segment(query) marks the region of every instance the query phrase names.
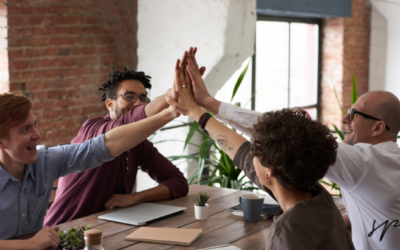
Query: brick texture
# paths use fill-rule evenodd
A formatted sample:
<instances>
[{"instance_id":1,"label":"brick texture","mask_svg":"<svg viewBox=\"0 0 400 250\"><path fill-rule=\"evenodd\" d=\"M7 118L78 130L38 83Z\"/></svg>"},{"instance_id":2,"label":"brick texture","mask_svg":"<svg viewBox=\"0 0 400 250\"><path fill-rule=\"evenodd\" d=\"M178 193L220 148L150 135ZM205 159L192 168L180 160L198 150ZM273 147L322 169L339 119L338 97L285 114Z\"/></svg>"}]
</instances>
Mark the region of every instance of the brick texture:
<instances>
[{"instance_id":1,"label":"brick texture","mask_svg":"<svg viewBox=\"0 0 400 250\"><path fill-rule=\"evenodd\" d=\"M121 69L125 66L135 68L137 64L137 41L136 37L137 29L137 0L72 0L68 1L52 0L9 0L6 6L8 27L7 34L8 50L9 90L14 93L21 93L27 96L33 101L35 115L40 122L39 127L42 137L39 143L49 146L58 144L69 143L76 135L81 126L89 117L104 116L107 112L104 105L100 100L101 93L97 90L101 84L108 79L108 75L112 70Z\"/></svg>"},{"instance_id":2,"label":"brick texture","mask_svg":"<svg viewBox=\"0 0 400 250\"><path fill-rule=\"evenodd\" d=\"M370 36L370 32L371 5L368 0L352 0L352 16L347 18L333 18L324 20L323 35L322 62L322 68L321 105L322 109L321 114L322 122L332 128L332 123L340 128L344 128L341 124L341 119L342 115L339 108L332 87L333 83L344 112L351 106L352 76L355 75L357 86L358 96L368 91Z\"/></svg>"}]
</instances>

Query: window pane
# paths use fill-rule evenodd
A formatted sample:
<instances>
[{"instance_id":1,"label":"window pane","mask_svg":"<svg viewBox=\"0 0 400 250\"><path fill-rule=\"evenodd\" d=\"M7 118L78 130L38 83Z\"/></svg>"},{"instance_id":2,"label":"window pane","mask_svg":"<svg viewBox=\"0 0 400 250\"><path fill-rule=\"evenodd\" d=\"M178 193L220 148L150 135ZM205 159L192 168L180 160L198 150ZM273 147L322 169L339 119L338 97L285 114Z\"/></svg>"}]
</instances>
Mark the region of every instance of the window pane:
<instances>
[{"instance_id":1,"label":"window pane","mask_svg":"<svg viewBox=\"0 0 400 250\"><path fill-rule=\"evenodd\" d=\"M221 101L230 103L234 104L239 102L242 108L251 109L251 96L252 96L251 92L252 86L251 88L252 82L252 57L250 57L244 61L242 65L230 78L215 95L216 99ZM231 103L232 94L237 81L240 75L246 67L249 64L246 74L243 79L241 84L237 91L235 96Z\"/></svg>"},{"instance_id":2,"label":"window pane","mask_svg":"<svg viewBox=\"0 0 400 250\"><path fill-rule=\"evenodd\" d=\"M256 99L255 111L264 112L276 109L281 109L288 106L288 69L289 63L288 59L289 55L288 51L289 43L289 23L283 22L257 21L256 32L256 91L255 95Z\"/></svg>"},{"instance_id":3,"label":"window pane","mask_svg":"<svg viewBox=\"0 0 400 250\"><path fill-rule=\"evenodd\" d=\"M317 103L318 70L318 25L314 24L296 23L291 23L290 32L291 35L290 40L291 44L290 55L290 107L312 105Z\"/></svg>"},{"instance_id":4,"label":"window pane","mask_svg":"<svg viewBox=\"0 0 400 250\"><path fill-rule=\"evenodd\" d=\"M306 112L310 115L313 120L316 120L317 118L317 108L312 108L308 109L305 109Z\"/></svg>"}]
</instances>

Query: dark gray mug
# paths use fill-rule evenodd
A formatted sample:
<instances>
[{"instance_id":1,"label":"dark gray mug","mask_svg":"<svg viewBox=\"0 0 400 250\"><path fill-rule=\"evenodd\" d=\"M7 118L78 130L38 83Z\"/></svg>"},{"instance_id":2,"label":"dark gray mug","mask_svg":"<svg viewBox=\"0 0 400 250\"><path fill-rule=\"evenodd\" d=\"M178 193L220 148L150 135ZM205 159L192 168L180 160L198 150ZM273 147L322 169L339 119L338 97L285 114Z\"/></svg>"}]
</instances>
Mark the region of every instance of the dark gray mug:
<instances>
[{"instance_id":1,"label":"dark gray mug","mask_svg":"<svg viewBox=\"0 0 400 250\"><path fill-rule=\"evenodd\" d=\"M244 217L245 221L254 222L259 221L262 210L262 208L264 200L264 196L256 194L244 194L239 197L239 201L243 209Z\"/></svg>"}]
</instances>

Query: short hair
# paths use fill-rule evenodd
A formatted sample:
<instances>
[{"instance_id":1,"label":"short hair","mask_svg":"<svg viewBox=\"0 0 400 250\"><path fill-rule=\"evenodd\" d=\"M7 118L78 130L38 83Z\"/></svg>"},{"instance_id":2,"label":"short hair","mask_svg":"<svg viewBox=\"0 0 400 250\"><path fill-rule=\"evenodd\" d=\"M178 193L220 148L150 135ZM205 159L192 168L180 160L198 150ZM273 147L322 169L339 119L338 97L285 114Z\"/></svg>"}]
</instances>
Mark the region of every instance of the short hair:
<instances>
[{"instance_id":1,"label":"short hair","mask_svg":"<svg viewBox=\"0 0 400 250\"><path fill-rule=\"evenodd\" d=\"M151 77L147 75L146 76L144 72L137 72L134 70L129 70L125 67L123 72L117 71L113 71L113 73L109 75L110 79L103 83L101 88L97 89L104 92L101 101L105 101L109 98L111 98L116 95L116 93L118 89L120 83L125 80L137 80L141 82L144 86L146 88L151 89L151 85L150 81Z\"/></svg>"},{"instance_id":2,"label":"short hair","mask_svg":"<svg viewBox=\"0 0 400 250\"><path fill-rule=\"evenodd\" d=\"M284 109L280 111L267 112L258 118L258 122L252 129L252 145L251 149L252 155L258 157L261 164L265 167L270 168L272 173L282 186L290 190L302 192L309 192L311 187L316 184L319 179L323 178L331 164L335 163L338 144L335 137L332 136L328 128L317 121L313 121L307 112L301 109L294 110L290 109Z\"/></svg>"},{"instance_id":3,"label":"short hair","mask_svg":"<svg viewBox=\"0 0 400 250\"><path fill-rule=\"evenodd\" d=\"M0 138L9 139L9 130L13 127L20 125L28 118L32 105L31 101L26 97L22 95L17 95L5 93L0 94Z\"/></svg>"}]
</instances>

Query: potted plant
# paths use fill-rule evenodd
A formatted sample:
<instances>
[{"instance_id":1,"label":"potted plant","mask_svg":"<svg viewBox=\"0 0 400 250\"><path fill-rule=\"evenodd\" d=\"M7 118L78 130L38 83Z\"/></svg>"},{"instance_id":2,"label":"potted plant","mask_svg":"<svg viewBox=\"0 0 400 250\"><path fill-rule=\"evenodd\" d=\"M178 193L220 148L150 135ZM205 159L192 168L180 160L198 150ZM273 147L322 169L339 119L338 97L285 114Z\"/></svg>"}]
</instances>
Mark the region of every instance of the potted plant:
<instances>
[{"instance_id":1,"label":"potted plant","mask_svg":"<svg viewBox=\"0 0 400 250\"><path fill-rule=\"evenodd\" d=\"M67 231L60 231L58 235L60 239L60 246L65 250L73 250L82 249L85 247L84 238L84 231L86 231L89 229L90 225L85 225L87 226L80 226L76 228L71 227L71 229Z\"/></svg>"},{"instance_id":2,"label":"potted plant","mask_svg":"<svg viewBox=\"0 0 400 250\"><path fill-rule=\"evenodd\" d=\"M200 192L198 196L196 197L198 203L194 205L195 211L195 218L198 220L203 220L207 219L208 215L208 210L209 206L207 203L208 200L210 196L210 194Z\"/></svg>"}]
</instances>

